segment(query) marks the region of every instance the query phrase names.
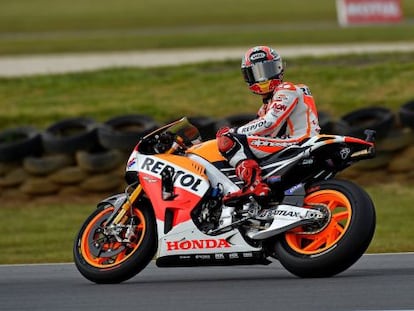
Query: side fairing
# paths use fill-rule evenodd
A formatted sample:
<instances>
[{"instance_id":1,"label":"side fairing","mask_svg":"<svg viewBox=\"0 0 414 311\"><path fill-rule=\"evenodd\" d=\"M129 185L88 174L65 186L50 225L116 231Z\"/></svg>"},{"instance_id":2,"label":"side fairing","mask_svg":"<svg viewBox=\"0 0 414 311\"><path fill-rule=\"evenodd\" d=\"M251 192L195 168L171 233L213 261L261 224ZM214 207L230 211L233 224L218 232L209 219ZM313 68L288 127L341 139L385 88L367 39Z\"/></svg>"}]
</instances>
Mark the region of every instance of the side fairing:
<instances>
[{"instance_id":1,"label":"side fairing","mask_svg":"<svg viewBox=\"0 0 414 311\"><path fill-rule=\"evenodd\" d=\"M191 220L191 212L197 205L209 189L210 185L203 166L188 158L182 156L162 154L163 155L147 155L137 154L136 161L136 168L138 171L140 183L151 202L154 209L155 215L158 223L164 224L164 228L158 228L160 237L176 226L187 221ZM168 197L163 196L163 181L162 175L167 172L171 175L173 188L172 191Z\"/></svg>"},{"instance_id":2,"label":"side fairing","mask_svg":"<svg viewBox=\"0 0 414 311\"><path fill-rule=\"evenodd\" d=\"M237 185L238 181L239 181L234 172L234 168L230 166L227 161L220 153L217 146L216 140L212 140L196 145L188 149L187 156L202 165L206 168L206 174L207 174L211 184L213 187L219 184L223 187L223 192L226 193L238 191L240 189Z\"/></svg>"},{"instance_id":3,"label":"side fairing","mask_svg":"<svg viewBox=\"0 0 414 311\"><path fill-rule=\"evenodd\" d=\"M226 160L219 152L216 140L211 140L193 146L193 147L189 148L187 152L191 154L195 154L207 160L212 163L217 162L226 161Z\"/></svg>"}]
</instances>

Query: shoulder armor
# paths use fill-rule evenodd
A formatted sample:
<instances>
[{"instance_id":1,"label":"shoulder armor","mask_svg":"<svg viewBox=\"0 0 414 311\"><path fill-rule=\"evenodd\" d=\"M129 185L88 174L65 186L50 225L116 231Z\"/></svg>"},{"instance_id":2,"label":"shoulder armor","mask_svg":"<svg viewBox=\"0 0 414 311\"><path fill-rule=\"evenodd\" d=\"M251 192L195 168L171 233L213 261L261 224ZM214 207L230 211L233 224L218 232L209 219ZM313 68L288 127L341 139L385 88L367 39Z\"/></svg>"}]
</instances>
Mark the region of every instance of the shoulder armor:
<instances>
[{"instance_id":1,"label":"shoulder armor","mask_svg":"<svg viewBox=\"0 0 414 311\"><path fill-rule=\"evenodd\" d=\"M280 90L284 89L287 90L296 90L296 88L294 84L290 82L284 82L280 84L277 89Z\"/></svg>"},{"instance_id":2,"label":"shoulder armor","mask_svg":"<svg viewBox=\"0 0 414 311\"><path fill-rule=\"evenodd\" d=\"M308 86L304 84L297 84L297 88L298 86L306 96L307 95L311 96L312 94Z\"/></svg>"}]
</instances>

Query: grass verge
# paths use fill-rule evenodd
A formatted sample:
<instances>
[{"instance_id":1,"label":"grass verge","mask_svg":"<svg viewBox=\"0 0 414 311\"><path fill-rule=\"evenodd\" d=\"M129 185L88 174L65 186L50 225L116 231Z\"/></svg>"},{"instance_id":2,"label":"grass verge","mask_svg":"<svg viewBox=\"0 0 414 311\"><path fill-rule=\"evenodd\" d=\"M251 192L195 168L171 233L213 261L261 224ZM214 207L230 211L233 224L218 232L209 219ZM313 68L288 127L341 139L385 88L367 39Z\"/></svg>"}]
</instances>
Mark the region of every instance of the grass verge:
<instances>
[{"instance_id":1,"label":"grass verge","mask_svg":"<svg viewBox=\"0 0 414 311\"><path fill-rule=\"evenodd\" d=\"M42 128L63 118L81 116L89 116L100 122L117 115L135 113L150 115L161 123L185 115L190 116L201 115L221 117L231 114L256 111L260 100L249 92L241 76L239 61L228 61L171 67L139 69L123 68L85 73L5 79L0 79L0 129L27 124ZM369 106L381 106L397 111L401 105L414 97L414 52L367 55L354 55L318 58L285 59L287 63L285 80L297 83L306 83L312 91L319 109L326 111L337 117L358 108Z\"/></svg>"}]
</instances>

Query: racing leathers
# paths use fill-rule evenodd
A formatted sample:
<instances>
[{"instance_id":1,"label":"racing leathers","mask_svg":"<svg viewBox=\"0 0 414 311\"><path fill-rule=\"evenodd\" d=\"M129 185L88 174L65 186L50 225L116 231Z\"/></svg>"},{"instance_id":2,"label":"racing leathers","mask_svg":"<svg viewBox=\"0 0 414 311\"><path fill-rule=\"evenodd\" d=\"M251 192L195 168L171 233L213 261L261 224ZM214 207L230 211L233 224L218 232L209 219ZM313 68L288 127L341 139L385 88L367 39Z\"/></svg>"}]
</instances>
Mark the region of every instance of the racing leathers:
<instances>
[{"instance_id":1,"label":"racing leathers","mask_svg":"<svg viewBox=\"0 0 414 311\"><path fill-rule=\"evenodd\" d=\"M244 196L266 196L271 189L261 179L261 171L257 161L267 156L275 153L287 147L298 143L307 138L318 134L320 130L315 102L308 87L302 84L295 85L289 82L282 82L275 90L270 99L264 99L263 104L259 110L256 119L238 128L223 128L217 132L218 147L223 156L227 158L230 164L235 167L237 176L244 181L245 185L241 190L227 195L224 199L225 202Z\"/></svg>"}]
</instances>

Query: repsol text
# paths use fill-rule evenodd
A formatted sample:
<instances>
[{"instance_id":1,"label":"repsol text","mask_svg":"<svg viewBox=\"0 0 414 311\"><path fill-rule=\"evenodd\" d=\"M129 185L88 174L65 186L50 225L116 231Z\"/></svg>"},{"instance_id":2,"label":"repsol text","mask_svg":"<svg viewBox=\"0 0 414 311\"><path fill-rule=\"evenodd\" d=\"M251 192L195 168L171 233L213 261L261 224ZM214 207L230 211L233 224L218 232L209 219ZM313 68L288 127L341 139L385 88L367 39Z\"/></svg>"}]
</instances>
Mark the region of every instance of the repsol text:
<instances>
[{"instance_id":1,"label":"repsol text","mask_svg":"<svg viewBox=\"0 0 414 311\"><path fill-rule=\"evenodd\" d=\"M202 180L196 176L187 173L181 170L177 170L172 166L169 165L162 161L156 160L152 158L147 157L143 162L140 168L140 170L151 172L158 175L162 175L163 173L170 174L174 181L178 181L181 186L189 188L194 191L199 192L199 186Z\"/></svg>"}]
</instances>

